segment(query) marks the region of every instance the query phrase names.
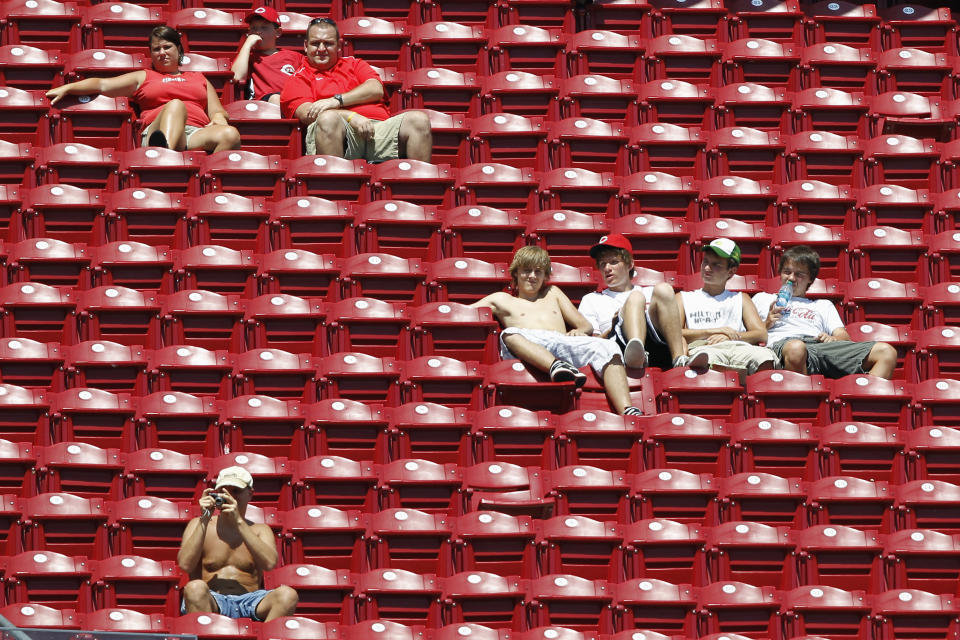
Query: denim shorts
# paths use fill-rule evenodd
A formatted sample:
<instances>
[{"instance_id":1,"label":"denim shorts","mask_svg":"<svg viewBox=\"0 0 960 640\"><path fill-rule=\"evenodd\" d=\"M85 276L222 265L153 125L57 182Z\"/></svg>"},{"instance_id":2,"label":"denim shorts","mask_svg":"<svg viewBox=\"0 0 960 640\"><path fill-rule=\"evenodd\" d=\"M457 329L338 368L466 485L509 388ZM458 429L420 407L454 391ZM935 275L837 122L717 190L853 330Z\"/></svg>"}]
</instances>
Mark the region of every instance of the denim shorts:
<instances>
[{"instance_id":1,"label":"denim shorts","mask_svg":"<svg viewBox=\"0 0 960 640\"><path fill-rule=\"evenodd\" d=\"M261 621L256 614L256 609L260 602L270 591L261 589L256 591L238 595L228 595L219 593L211 590L210 593L215 600L219 609L219 614L232 618L250 618L256 621ZM185 602L181 602L180 614L186 614Z\"/></svg>"}]
</instances>

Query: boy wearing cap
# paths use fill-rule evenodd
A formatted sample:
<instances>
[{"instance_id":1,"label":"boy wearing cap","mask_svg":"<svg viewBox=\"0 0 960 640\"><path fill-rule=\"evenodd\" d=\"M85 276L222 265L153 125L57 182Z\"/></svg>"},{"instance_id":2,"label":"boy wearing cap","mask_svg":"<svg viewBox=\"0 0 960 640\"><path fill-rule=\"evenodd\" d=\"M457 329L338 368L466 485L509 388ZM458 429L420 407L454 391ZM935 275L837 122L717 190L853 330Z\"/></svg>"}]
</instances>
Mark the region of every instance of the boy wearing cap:
<instances>
[{"instance_id":1,"label":"boy wearing cap","mask_svg":"<svg viewBox=\"0 0 960 640\"><path fill-rule=\"evenodd\" d=\"M700 289L676 293L676 301L682 317L683 335L690 345L691 354L706 354L709 366L716 369L735 370L743 383L747 375L774 368L776 357L771 350L757 345L767 339L767 332L754 304L746 293L726 290L727 282L735 275L740 263L741 251L734 241L720 237L703 248L700 273L702 282Z\"/></svg>"},{"instance_id":2,"label":"boy wearing cap","mask_svg":"<svg viewBox=\"0 0 960 640\"><path fill-rule=\"evenodd\" d=\"M258 7L245 18L249 26L248 33L233 62L231 68L235 83L244 87L245 98L265 101L279 105L280 101L279 95L286 80L296 72L305 61L305 57L301 52L276 48L277 41L282 32L280 19L276 10L271 7Z\"/></svg>"},{"instance_id":3,"label":"boy wearing cap","mask_svg":"<svg viewBox=\"0 0 960 640\"><path fill-rule=\"evenodd\" d=\"M214 489L205 488L199 501L203 513L189 522L184 533L177 559L178 566L191 578L183 590L181 613L211 612L234 618L250 618L259 622L293 614L298 601L298 595L293 588L283 585L269 591L263 589L263 573L279 564L274 535L269 526L261 523L255 524L245 518L246 509L252 495L253 479L247 470L238 466L224 468L218 475Z\"/></svg>"},{"instance_id":4,"label":"boy wearing cap","mask_svg":"<svg viewBox=\"0 0 960 640\"><path fill-rule=\"evenodd\" d=\"M578 308L591 324L593 335L614 341L623 354L624 363L630 368L643 368L646 363L648 347L656 358L667 349L672 366L691 366L698 368L706 366L706 356L694 359L688 356L687 346L681 334L681 322L672 287L665 283L644 287L635 286L631 281L635 273L630 242L622 234L610 234L601 238L599 243L590 249L590 255L594 260L607 288L584 295Z\"/></svg>"},{"instance_id":5,"label":"boy wearing cap","mask_svg":"<svg viewBox=\"0 0 960 640\"><path fill-rule=\"evenodd\" d=\"M792 297L785 307L776 307L777 293L760 292L754 295L753 300L766 327L768 334L767 342L781 360L782 368L805 374L818 374L830 378L838 378L855 373L866 373L887 379L891 377L896 366L897 350L887 343L870 341L852 342L834 305L828 300L812 300L805 296L818 274L820 266L819 255L809 246L799 245L787 249L781 257L778 268L781 284L793 283Z\"/></svg>"},{"instance_id":6,"label":"boy wearing cap","mask_svg":"<svg viewBox=\"0 0 960 640\"><path fill-rule=\"evenodd\" d=\"M577 368L589 365L603 382L611 406L619 413L625 415L641 415L641 410L631 405L629 387L620 351L613 342L591 336L592 326L577 310L569 299L558 287L545 284L551 273L551 262L548 253L539 247L526 246L517 251L509 268L515 295L504 292L493 293L470 305L474 307L489 307L503 326L500 339L502 358L516 358L546 373L556 382L572 381L579 387L584 386L587 376Z\"/></svg>"}]
</instances>

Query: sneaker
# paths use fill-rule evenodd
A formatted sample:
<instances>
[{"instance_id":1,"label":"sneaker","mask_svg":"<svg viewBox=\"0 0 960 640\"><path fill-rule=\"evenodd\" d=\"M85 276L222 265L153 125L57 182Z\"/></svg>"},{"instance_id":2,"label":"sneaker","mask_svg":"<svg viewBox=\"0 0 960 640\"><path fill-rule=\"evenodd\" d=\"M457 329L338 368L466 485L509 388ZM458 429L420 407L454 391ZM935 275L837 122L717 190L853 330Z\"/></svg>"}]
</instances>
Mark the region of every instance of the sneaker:
<instances>
[{"instance_id":1,"label":"sneaker","mask_svg":"<svg viewBox=\"0 0 960 640\"><path fill-rule=\"evenodd\" d=\"M160 147L167 148L167 140L163 132L159 130L154 130L150 135L148 139L148 146Z\"/></svg>"},{"instance_id":2,"label":"sneaker","mask_svg":"<svg viewBox=\"0 0 960 640\"><path fill-rule=\"evenodd\" d=\"M643 415L642 411L638 408L634 406L627 406L623 411L623 415L628 416L641 416Z\"/></svg>"},{"instance_id":3,"label":"sneaker","mask_svg":"<svg viewBox=\"0 0 960 640\"><path fill-rule=\"evenodd\" d=\"M550 379L555 382L574 382L578 388L582 387L587 381L587 376L577 368L570 363L557 359L552 365L549 372Z\"/></svg>"},{"instance_id":4,"label":"sneaker","mask_svg":"<svg viewBox=\"0 0 960 640\"><path fill-rule=\"evenodd\" d=\"M678 356L673 363L673 367L689 367L695 370L706 370L709 366L709 356L705 351L700 351L693 355Z\"/></svg>"},{"instance_id":5,"label":"sneaker","mask_svg":"<svg viewBox=\"0 0 960 640\"><path fill-rule=\"evenodd\" d=\"M647 357L643 342L635 337L628 342L624 350L623 360L625 365L630 368L643 369L646 364Z\"/></svg>"}]
</instances>

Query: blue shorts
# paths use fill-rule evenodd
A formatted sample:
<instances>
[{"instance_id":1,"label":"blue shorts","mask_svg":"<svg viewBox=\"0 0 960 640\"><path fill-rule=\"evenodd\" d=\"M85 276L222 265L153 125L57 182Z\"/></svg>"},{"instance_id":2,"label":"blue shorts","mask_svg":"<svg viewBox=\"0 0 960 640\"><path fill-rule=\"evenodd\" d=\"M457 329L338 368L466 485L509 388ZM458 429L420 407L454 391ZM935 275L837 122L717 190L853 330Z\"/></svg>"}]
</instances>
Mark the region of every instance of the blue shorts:
<instances>
[{"instance_id":1,"label":"blue shorts","mask_svg":"<svg viewBox=\"0 0 960 640\"><path fill-rule=\"evenodd\" d=\"M262 599L270 592L262 589L239 595L227 595L211 590L210 594L216 601L220 614L232 618L250 618L256 621L261 621L256 614L256 609ZM181 615L186 613L184 602L182 601L180 611Z\"/></svg>"}]
</instances>

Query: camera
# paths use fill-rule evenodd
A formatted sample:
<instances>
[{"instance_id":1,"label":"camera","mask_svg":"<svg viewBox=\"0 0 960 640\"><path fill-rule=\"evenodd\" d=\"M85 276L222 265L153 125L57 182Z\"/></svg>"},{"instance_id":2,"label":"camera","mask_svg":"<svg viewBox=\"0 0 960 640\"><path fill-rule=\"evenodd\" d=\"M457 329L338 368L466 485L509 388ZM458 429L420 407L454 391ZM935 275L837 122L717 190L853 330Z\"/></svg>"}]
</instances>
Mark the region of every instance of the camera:
<instances>
[{"instance_id":1,"label":"camera","mask_svg":"<svg viewBox=\"0 0 960 640\"><path fill-rule=\"evenodd\" d=\"M213 495L215 502L215 508L217 509L221 509L224 503L224 497L220 494L219 493Z\"/></svg>"}]
</instances>

